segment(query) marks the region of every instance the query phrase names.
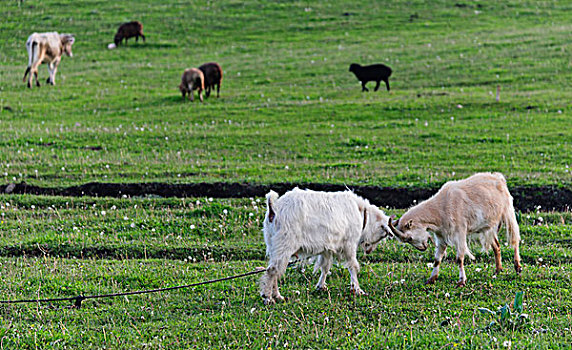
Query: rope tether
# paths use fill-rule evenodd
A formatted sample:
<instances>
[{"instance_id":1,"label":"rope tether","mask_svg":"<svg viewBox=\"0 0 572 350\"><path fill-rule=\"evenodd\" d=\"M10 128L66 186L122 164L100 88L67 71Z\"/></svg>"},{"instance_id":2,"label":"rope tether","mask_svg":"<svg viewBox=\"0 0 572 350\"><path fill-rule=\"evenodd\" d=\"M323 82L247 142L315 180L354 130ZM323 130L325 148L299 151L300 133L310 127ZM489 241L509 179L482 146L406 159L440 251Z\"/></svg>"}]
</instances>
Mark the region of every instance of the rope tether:
<instances>
[{"instance_id":1,"label":"rope tether","mask_svg":"<svg viewBox=\"0 0 572 350\"><path fill-rule=\"evenodd\" d=\"M89 299L108 298L120 296L146 294L174 290L192 287L240 278L265 272L268 268L259 268L254 271L227 277L205 281L185 285L162 288L146 290L134 291L118 293L95 295L87 295L89 296L80 295L72 297L41 299L33 299L11 300L0 300L0 304L34 303L41 303L65 301L74 301L73 307L79 309L82 305L82 301ZM288 268L299 261L297 260L289 263Z\"/></svg>"}]
</instances>

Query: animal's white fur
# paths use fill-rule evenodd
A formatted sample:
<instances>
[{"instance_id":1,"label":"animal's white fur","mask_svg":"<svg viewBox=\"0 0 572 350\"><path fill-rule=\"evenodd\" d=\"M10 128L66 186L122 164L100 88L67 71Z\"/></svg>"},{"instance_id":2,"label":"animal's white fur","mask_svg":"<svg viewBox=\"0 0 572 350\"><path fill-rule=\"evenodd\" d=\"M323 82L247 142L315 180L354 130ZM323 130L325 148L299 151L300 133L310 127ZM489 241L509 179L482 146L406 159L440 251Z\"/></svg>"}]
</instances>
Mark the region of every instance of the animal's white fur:
<instances>
[{"instance_id":1,"label":"animal's white fur","mask_svg":"<svg viewBox=\"0 0 572 350\"><path fill-rule=\"evenodd\" d=\"M48 64L49 77L47 82L55 86L55 77L62 55L65 54L72 58L73 54L71 49L75 40L73 36L69 34L59 34L56 32L50 32L46 33L32 33L27 40L26 45L29 59L27 69L23 79L25 80L28 73L30 74L28 81L28 87L31 87L33 77L36 77L36 85L40 86L37 75L39 65L46 61Z\"/></svg>"},{"instance_id":2,"label":"animal's white fur","mask_svg":"<svg viewBox=\"0 0 572 350\"><path fill-rule=\"evenodd\" d=\"M267 271L260 281L261 294L266 303L273 303L275 299L283 300L278 289L278 280L285 272L289 259L294 255L305 257L319 255L316 264L316 270L320 269L321 273L317 288L326 289L325 280L333 261L334 257L339 258L349 270L351 278L351 288L357 294L365 294L359 287L357 275L360 267L355 255L360 244L367 254L372 251L380 241L390 233L387 216L375 206L350 191L340 192L320 192L296 188L280 197L272 190L267 195L267 211L264 223L264 235L269 263Z\"/></svg>"},{"instance_id":3,"label":"animal's white fur","mask_svg":"<svg viewBox=\"0 0 572 350\"><path fill-rule=\"evenodd\" d=\"M407 236L407 241L417 248L422 250L426 249L430 231L434 235L436 247L434 267L431 276L427 282L432 284L438 276L439 266L448 246L456 246L456 255L460 270L458 285L463 286L466 281L463 263L465 254L474 259L468 247L467 240L470 236L478 239L485 250L492 248L495 254L497 273L501 270L500 246L497 235L501 223L505 225L508 241L514 249L514 265L517 272L521 271L519 251L520 234L513 204L513 199L508 190L504 176L499 173L478 173L466 179L447 182L433 197L409 209L399 220L397 229Z\"/></svg>"}]
</instances>

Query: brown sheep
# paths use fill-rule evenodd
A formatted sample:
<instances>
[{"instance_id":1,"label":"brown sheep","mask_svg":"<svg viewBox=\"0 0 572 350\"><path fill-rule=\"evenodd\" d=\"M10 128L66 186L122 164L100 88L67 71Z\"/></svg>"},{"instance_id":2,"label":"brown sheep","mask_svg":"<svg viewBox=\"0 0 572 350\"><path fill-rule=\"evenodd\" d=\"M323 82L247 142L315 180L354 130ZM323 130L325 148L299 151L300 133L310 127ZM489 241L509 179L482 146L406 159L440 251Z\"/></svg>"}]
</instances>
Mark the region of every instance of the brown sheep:
<instances>
[{"instance_id":1,"label":"brown sheep","mask_svg":"<svg viewBox=\"0 0 572 350\"><path fill-rule=\"evenodd\" d=\"M198 89L198 93L200 101L203 102L202 92L204 89L204 76L201 70L195 68L191 68L185 70L181 78L181 83L179 86L184 101L186 95L187 93L190 97L190 101L194 101L194 95L193 91Z\"/></svg>"},{"instance_id":2,"label":"brown sheep","mask_svg":"<svg viewBox=\"0 0 572 350\"><path fill-rule=\"evenodd\" d=\"M362 66L358 64L354 63L350 65L349 71L353 73L356 77L362 84L362 92L370 90L366 88L366 83L370 81L375 81L376 83L375 91L379 90L380 82L383 81L386 83L387 91L390 91L390 88L388 78L391 76L392 72L391 68L385 65L381 64L377 64L366 66Z\"/></svg>"},{"instance_id":3,"label":"brown sheep","mask_svg":"<svg viewBox=\"0 0 572 350\"><path fill-rule=\"evenodd\" d=\"M198 68L203 72L205 81L205 93L207 98L210 96L211 88L214 90L214 86L217 85L217 99L220 95L220 87L222 82L223 72L221 67L218 63L212 62L203 64Z\"/></svg>"},{"instance_id":4,"label":"brown sheep","mask_svg":"<svg viewBox=\"0 0 572 350\"><path fill-rule=\"evenodd\" d=\"M137 42L139 37L143 37L142 38L145 43L145 36L142 31L144 26L138 21L133 21L131 22L124 23L119 27L114 39L115 45L118 46L120 45L122 40L125 39L126 46L129 38L135 37Z\"/></svg>"}]
</instances>

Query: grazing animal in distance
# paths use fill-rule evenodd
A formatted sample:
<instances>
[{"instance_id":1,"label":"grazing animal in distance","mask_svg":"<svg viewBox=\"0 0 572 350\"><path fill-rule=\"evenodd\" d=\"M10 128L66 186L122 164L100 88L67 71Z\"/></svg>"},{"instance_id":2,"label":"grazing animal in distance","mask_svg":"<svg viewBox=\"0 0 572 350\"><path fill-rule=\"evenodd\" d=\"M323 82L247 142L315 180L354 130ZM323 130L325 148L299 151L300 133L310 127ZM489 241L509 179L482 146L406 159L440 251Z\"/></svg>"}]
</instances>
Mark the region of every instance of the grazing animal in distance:
<instances>
[{"instance_id":1,"label":"grazing animal in distance","mask_svg":"<svg viewBox=\"0 0 572 350\"><path fill-rule=\"evenodd\" d=\"M194 101L194 95L193 91L198 89L198 93L200 101L203 102L202 92L204 89L204 76L201 70L195 68L191 68L185 70L181 78L181 83L179 86L184 101L185 95L188 94L191 101Z\"/></svg>"},{"instance_id":2,"label":"grazing animal in distance","mask_svg":"<svg viewBox=\"0 0 572 350\"><path fill-rule=\"evenodd\" d=\"M478 239L485 250L492 248L494 253L497 274L502 270L501 253L498 235L501 225L505 226L508 241L514 249L514 267L518 275L522 270L519 252L520 234L513 204L513 199L508 190L504 176L499 173L478 173L466 179L447 182L433 197L409 209L398 221L395 227L390 219L389 225L395 236L402 241L410 244L420 250L427 250L427 240L431 238L429 231L433 234L436 246L433 270L426 284L433 284L438 276L440 263L446 252L447 246L454 246L456 250L456 260L459 265L459 279L457 283L458 287L465 286L467 280L464 269L465 254L474 259L467 245L467 237L472 236Z\"/></svg>"},{"instance_id":3,"label":"grazing animal in distance","mask_svg":"<svg viewBox=\"0 0 572 350\"><path fill-rule=\"evenodd\" d=\"M129 38L135 37L137 43L140 36L145 43L145 36L143 33L143 25L138 21L133 21L131 22L124 23L120 25L114 38L114 42L117 48L121 43L124 38L126 46Z\"/></svg>"},{"instance_id":4,"label":"grazing animal in distance","mask_svg":"<svg viewBox=\"0 0 572 350\"><path fill-rule=\"evenodd\" d=\"M207 98L210 96L211 88L214 90L215 84L217 88L217 99L220 95L220 87L222 82L223 72L221 67L218 63L214 62L211 62L203 64L198 68L203 72L204 76L205 93Z\"/></svg>"},{"instance_id":5,"label":"grazing animal in distance","mask_svg":"<svg viewBox=\"0 0 572 350\"><path fill-rule=\"evenodd\" d=\"M366 66L362 66L356 63L352 63L349 68L349 71L353 73L362 84L362 91L369 91L366 86L367 82L371 81L375 81L376 85L373 91L377 91L379 88L381 80L386 83L387 91L390 91L389 78L391 76L392 72L391 68L383 64L377 64Z\"/></svg>"},{"instance_id":6,"label":"grazing animal in distance","mask_svg":"<svg viewBox=\"0 0 572 350\"><path fill-rule=\"evenodd\" d=\"M63 54L73 57L72 46L76 39L70 34L59 34L56 32L49 32L45 33L34 33L29 36L26 43L26 47L28 54L28 65L22 81L26 81L27 74L30 74L28 80L27 87L31 88L32 81L35 76L36 86L40 86L38 79L38 67L45 61L48 65L49 76L46 82L51 85L55 85L55 75Z\"/></svg>"},{"instance_id":7,"label":"grazing animal in distance","mask_svg":"<svg viewBox=\"0 0 572 350\"><path fill-rule=\"evenodd\" d=\"M350 191L340 192L320 192L295 188L280 197L272 190L266 195L267 209L263 226L264 237L267 248L266 253L269 260L267 270L260 280L260 292L266 304L272 304L277 300L284 301L278 289L278 281L285 271L290 258L295 255L302 258L317 256L314 272L320 269L321 273L316 289L326 290L326 277L332 265L334 257L342 260L349 271L351 280L351 290L357 295L365 294L358 282L359 264L355 255L360 245L367 255L374 250L380 241L391 233L388 223L388 217L374 205Z\"/></svg>"}]
</instances>

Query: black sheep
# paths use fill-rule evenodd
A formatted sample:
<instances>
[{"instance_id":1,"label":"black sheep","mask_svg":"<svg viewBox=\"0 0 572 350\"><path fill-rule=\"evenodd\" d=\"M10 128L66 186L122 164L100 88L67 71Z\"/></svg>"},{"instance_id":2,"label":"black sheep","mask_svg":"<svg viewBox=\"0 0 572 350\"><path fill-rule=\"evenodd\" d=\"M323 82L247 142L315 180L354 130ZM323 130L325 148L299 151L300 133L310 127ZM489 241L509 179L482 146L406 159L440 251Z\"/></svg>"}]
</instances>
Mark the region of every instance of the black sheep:
<instances>
[{"instance_id":1,"label":"black sheep","mask_svg":"<svg viewBox=\"0 0 572 350\"><path fill-rule=\"evenodd\" d=\"M213 62L209 62L202 65L198 68L204 73L204 79L205 91L206 97L210 97L211 87L214 92L214 88L216 84L217 90L217 99L220 95L220 87L222 82L223 72L221 66L217 63Z\"/></svg>"},{"instance_id":2,"label":"black sheep","mask_svg":"<svg viewBox=\"0 0 572 350\"><path fill-rule=\"evenodd\" d=\"M350 65L349 71L353 73L362 84L362 91L370 91L366 87L366 83L370 81L374 81L377 83L374 91L378 91L381 81L384 81L389 92L390 88L388 78L391 76L392 72L391 68L385 65L381 64L377 64L366 66L362 66L358 64L354 63Z\"/></svg>"},{"instance_id":3,"label":"black sheep","mask_svg":"<svg viewBox=\"0 0 572 350\"><path fill-rule=\"evenodd\" d=\"M144 26L138 21L134 21L130 22L124 23L119 27L114 39L115 46L119 46L122 40L125 39L125 43L127 46L127 40L132 37L135 37L137 42L139 37L143 37L142 38L145 43L145 37L142 31Z\"/></svg>"}]
</instances>

